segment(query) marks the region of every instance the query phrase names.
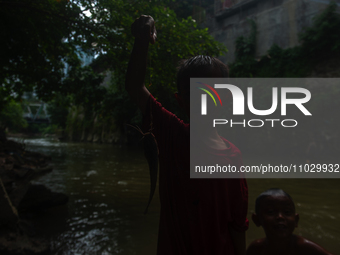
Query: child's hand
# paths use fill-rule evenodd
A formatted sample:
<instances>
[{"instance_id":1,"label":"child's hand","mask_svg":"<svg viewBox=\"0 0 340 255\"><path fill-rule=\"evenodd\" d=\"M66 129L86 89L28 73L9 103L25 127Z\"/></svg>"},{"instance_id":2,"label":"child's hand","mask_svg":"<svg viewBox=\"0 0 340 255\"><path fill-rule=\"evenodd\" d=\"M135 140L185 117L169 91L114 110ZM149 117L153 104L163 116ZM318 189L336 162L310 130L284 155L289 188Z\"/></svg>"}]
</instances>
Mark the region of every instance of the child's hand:
<instances>
[{"instance_id":1,"label":"child's hand","mask_svg":"<svg viewBox=\"0 0 340 255\"><path fill-rule=\"evenodd\" d=\"M131 32L134 37L139 39L148 41L152 44L154 44L157 37L156 32L154 19L150 16L142 15L140 17L135 20L131 27Z\"/></svg>"}]
</instances>

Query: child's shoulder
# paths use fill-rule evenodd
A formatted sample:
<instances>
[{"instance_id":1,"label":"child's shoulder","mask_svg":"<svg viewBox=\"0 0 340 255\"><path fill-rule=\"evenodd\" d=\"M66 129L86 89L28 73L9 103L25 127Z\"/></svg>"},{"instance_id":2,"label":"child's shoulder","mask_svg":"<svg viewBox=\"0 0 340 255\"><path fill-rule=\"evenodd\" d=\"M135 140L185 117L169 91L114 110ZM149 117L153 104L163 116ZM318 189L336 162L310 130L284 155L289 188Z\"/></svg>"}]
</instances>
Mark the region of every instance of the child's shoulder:
<instances>
[{"instance_id":1,"label":"child's shoulder","mask_svg":"<svg viewBox=\"0 0 340 255\"><path fill-rule=\"evenodd\" d=\"M258 239L254 241L248 246L247 250L246 255L256 255L263 254L265 243L265 238L261 238L263 239Z\"/></svg>"},{"instance_id":2,"label":"child's shoulder","mask_svg":"<svg viewBox=\"0 0 340 255\"><path fill-rule=\"evenodd\" d=\"M320 246L317 244L311 241L300 236L292 235L293 240L291 248L289 248L289 251L286 251L280 250L285 254L288 252L288 254L305 255L332 255L332 254L328 252ZM261 239L258 239L254 241L248 246L247 250L246 255L257 255L272 254L272 248L268 248L268 244L265 237Z\"/></svg>"},{"instance_id":3,"label":"child's shoulder","mask_svg":"<svg viewBox=\"0 0 340 255\"><path fill-rule=\"evenodd\" d=\"M332 255L332 254L328 252L320 246L317 244L305 238L300 236L296 236L296 254L299 254L304 255L302 254L311 255Z\"/></svg>"}]
</instances>

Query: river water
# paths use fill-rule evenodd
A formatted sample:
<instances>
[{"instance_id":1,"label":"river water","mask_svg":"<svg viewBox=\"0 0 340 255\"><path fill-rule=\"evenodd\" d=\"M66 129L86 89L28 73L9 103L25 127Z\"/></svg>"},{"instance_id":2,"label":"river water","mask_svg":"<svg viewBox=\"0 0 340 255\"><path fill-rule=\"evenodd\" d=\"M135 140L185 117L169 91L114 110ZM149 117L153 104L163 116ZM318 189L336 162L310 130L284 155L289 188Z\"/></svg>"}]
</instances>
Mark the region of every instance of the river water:
<instances>
[{"instance_id":1,"label":"river water","mask_svg":"<svg viewBox=\"0 0 340 255\"><path fill-rule=\"evenodd\" d=\"M149 192L149 180L147 164L140 149L136 148L120 147L115 145L88 143L69 143L59 142L50 138L25 139L28 150L44 153L51 156L54 170L34 182L45 185L54 191L64 193L69 196L69 204L50 209L37 215L31 215L37 229L51 240L52 254L95 254L152 255L156 252L159 211L160 205L157 191L147 213L143 214L148 200ZM300 216L299 225L295 232L321 245L334 254L340 254L340 179L249 179L249 208L248 217L251 226L247 232L247 243L264 236L264 232L253 224L251 219L256 197L266 189L276 187L282 188L292 196L295 202L297 212ZM244 158L246 164L251 164L256 159Z\"/></svg>"}]
</instances>

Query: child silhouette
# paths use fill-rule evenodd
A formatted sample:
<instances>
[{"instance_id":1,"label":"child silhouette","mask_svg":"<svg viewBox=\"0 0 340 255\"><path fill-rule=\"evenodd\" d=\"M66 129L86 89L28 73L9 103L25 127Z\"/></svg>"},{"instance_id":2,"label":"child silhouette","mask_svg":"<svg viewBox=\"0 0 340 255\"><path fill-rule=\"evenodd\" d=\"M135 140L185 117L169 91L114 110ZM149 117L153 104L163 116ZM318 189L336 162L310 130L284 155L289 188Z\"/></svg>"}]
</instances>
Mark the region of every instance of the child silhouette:
<instances>
[{"instance_id":1,"label":"child silhouette","mask_svg":"<svg viewBox=\"0 0 340 255\"><path fill-rule=\"evenodd\" d=\"M261 239L256 240L250 244L247 250L247 255L318 255L332 255L317 244L308 240L303 237L299 236L293 234L294 229L298 226L299 216L295 211L295 206L293 201L289 194L280 189L270 189L260 194L256 200L255 208L255 212L252 216L253 221L258 227L261 226L264 230L266 237Z\"/></svg>"}]
</instances>

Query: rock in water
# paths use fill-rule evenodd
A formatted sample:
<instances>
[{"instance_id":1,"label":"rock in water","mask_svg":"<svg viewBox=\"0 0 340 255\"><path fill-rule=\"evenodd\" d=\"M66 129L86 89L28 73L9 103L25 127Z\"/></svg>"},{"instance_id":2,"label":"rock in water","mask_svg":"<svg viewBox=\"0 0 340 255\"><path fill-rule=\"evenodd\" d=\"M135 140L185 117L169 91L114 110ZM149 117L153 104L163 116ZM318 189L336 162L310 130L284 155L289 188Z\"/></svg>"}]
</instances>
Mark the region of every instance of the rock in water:
<instances>
[{"instance_id":1,"label":"rock in water","mask_svg":"<svg viewBox=\"0 0 340 255\"><path fill-rule=\"evenodd\" d=\"M60 193L54 192L47 188L43 185L31 185L23 198L20 202L18 206L18 210L21 211L38 211L65 204L68 202L68 196L64 194Z\"/></svg>"}]
</instances>

